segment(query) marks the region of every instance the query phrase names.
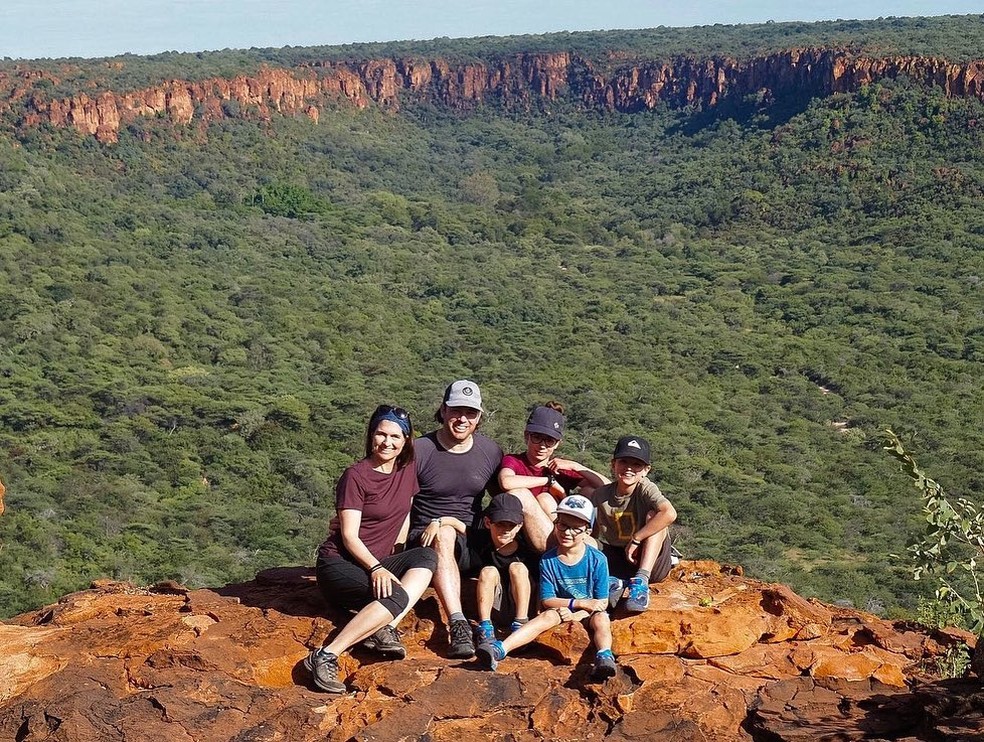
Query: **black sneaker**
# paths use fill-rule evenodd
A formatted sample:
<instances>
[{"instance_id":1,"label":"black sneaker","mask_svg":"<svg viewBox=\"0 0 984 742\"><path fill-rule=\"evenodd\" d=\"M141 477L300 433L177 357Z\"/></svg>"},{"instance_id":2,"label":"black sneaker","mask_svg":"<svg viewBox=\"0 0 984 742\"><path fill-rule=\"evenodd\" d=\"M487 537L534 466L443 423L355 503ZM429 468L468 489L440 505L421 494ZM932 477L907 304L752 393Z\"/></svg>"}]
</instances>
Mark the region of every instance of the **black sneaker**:
<instances>
[{"instance_id":1,"label":"black sneaker","mask_svg":"<svg viewBox=\"0 0 984 742\"><path fill-rule=\"evenodd\" d=\"M389 657L400 659L406 658L406 650L400 639L399 635L396 629L389 625L385 625L367 638L362 643L363 647Z\"/></svg>"},{"instance_id":2,"label":"black sneaker","mask_svg":"<svg viewBox=\"0 0 984 742\"><path fill-rule=\"evenodd\" d=\"M472 630L467 620L455 620L450 623L449 630L449 650L448 654L449 658L458 659L467 659L475 656L475 646L472 637Z\"/></svg>"},{"instance_id":3,"label":"black sneaker","mask_svg":"<svg viewBox=\"0 0 984 742\"><path fill-rule=\"evenodd\" d=\"M597 655L590 674L591 679L597 681L603 681L616 675L617 671L617 666L614 657L609 653Z\"/></svg>"},{"instance_id":4,"label":"black sneaker","mask_svg":"<svg viewBox=\"0 0 984 742\"><path fill-rule=\"evenodd\" d=\"M337 679L339 669L337 656L321 648L310 653L304 660L304 666L312 673L315 685L323 691L340 694L347 692L345 685Z\"/></svg>"}]
</instances>

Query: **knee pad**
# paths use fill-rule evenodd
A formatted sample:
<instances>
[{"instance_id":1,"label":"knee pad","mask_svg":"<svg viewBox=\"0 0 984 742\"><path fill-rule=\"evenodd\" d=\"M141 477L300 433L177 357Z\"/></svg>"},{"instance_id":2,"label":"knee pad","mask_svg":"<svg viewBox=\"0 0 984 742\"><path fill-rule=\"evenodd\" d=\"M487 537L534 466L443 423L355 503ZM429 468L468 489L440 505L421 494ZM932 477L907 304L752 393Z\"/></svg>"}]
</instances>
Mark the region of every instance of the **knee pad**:
<instances>
[{"instance_id":1,"label":"knee pad","mask_svg":"<svg viewBox=\"0 0 984 742\"><path fill-rule=\"evenodd\" d=\"M423 568L428 569L433 572L436 571L438 559L437 554L433 549L422 549L420 554L411 568Z\"/></svg>"},{"instance_id":2,"label":"knee pad","mask_svg":"<svg viewBox=\"0 0 984 742\"><path fill-rule=\"evenodd\" d=\"M409 597L404 589L399 585L394 584L392 587L392 594L386 598L381 598L378 602L386 608L391 614L395 618L401 614L407 607L409 603Z\"/></svg>"}]
</instances>

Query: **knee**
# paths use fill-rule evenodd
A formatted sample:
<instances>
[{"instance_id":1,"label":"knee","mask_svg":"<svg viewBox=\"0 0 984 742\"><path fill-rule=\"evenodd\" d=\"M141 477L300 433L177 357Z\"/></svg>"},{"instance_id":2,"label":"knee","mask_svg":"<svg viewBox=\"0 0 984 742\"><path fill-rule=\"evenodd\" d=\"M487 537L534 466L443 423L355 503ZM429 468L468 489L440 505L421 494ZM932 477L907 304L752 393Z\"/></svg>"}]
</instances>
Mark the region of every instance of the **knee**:
<instances>
[{"instance_id":1,"label":"knee","mask_svg":"<svg viewBox=\"0 0 984 742\"><path fill-rule=\"evenodd\" d=\"M498 573L495 567L487 566L481 569L478 576L478 583L482 586L493 586L499 582L498 577Z\"/></svg>"},{"instance_id":2,"label":"knee","mask_svg":"<svg viewBox=\"0 0 984 742\"><path fill-rule=\"evenodd\" d=\"M385 607L390 613L395 618L402 614L409 604L409 597L405 590L399 584L394 584L392 588L392 593L389 597L379 599L379 603Z\"/></svg>"},{"instance_id":3,"label":"knee","mask_svg":"<svg viewBox=\"0 0 984 742\"><path fill-rule=\"evenodd\" d=\"M519 579L521 580L529 578L529 570L525 564L517 561L509 565L509 572L510 578L514 580Z\"/></svg>"}]
</instances>

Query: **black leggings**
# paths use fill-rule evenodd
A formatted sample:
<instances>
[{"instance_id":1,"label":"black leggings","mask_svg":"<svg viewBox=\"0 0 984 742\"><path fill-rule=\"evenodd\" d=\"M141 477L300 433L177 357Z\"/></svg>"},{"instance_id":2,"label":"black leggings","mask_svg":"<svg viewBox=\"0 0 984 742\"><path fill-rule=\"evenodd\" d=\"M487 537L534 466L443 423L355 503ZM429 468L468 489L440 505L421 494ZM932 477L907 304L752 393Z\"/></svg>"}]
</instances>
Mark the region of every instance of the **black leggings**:
<instances>
[{"instance_id":1,"label":"black leggings","mask_svg":"<svg viewBox=\"0 0 984 742\"><path fill-rule=\"evenodd\" d=\"M340 556L323 557L319 555L316 567L317 583L326 601L333 606L357 611L376 600L369 573L361 566ZM435 550L418 546L380 560L384 567L398 578L402 578L408 570L418 568L426 569L432 572L436 569L437 559ZM378 600L396 618L408 607L409 598L405 590L399 585L393 584L392 596Z\"/></svg>"}]
</instances>

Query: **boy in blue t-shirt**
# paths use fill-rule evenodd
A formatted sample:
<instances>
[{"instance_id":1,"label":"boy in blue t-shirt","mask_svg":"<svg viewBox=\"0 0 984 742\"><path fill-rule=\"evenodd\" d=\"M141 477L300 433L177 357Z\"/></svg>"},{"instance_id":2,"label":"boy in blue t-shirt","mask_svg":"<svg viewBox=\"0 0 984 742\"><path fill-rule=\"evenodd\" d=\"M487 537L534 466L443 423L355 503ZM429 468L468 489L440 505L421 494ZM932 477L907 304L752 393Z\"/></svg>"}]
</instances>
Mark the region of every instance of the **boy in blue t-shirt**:
<instances>
[{"instance_id":1,"label":"boy in blue t-shirt","mask_svg":"<svg viewBox=\"0 0 984 742\"><path fill-rule=\"evenodd\" d=\"M608 614L609 578L607 560L600 551L585 542L593 520L594 508L588 499L579 495L569 495L557 505L555 527L557 546L544 554L540 562L540 584L543 612L501 641L489 641L481 643L476 651L479 660L487 669L494 670L508 653L528 643L545 631L561 623L576 620L585 620L597 652L591 675L593 680L603 680L616 674L617 668L612 650L611 622ZM590 612L587 616L577 616L578 611Z\"/></svg>"}]
</instances>

